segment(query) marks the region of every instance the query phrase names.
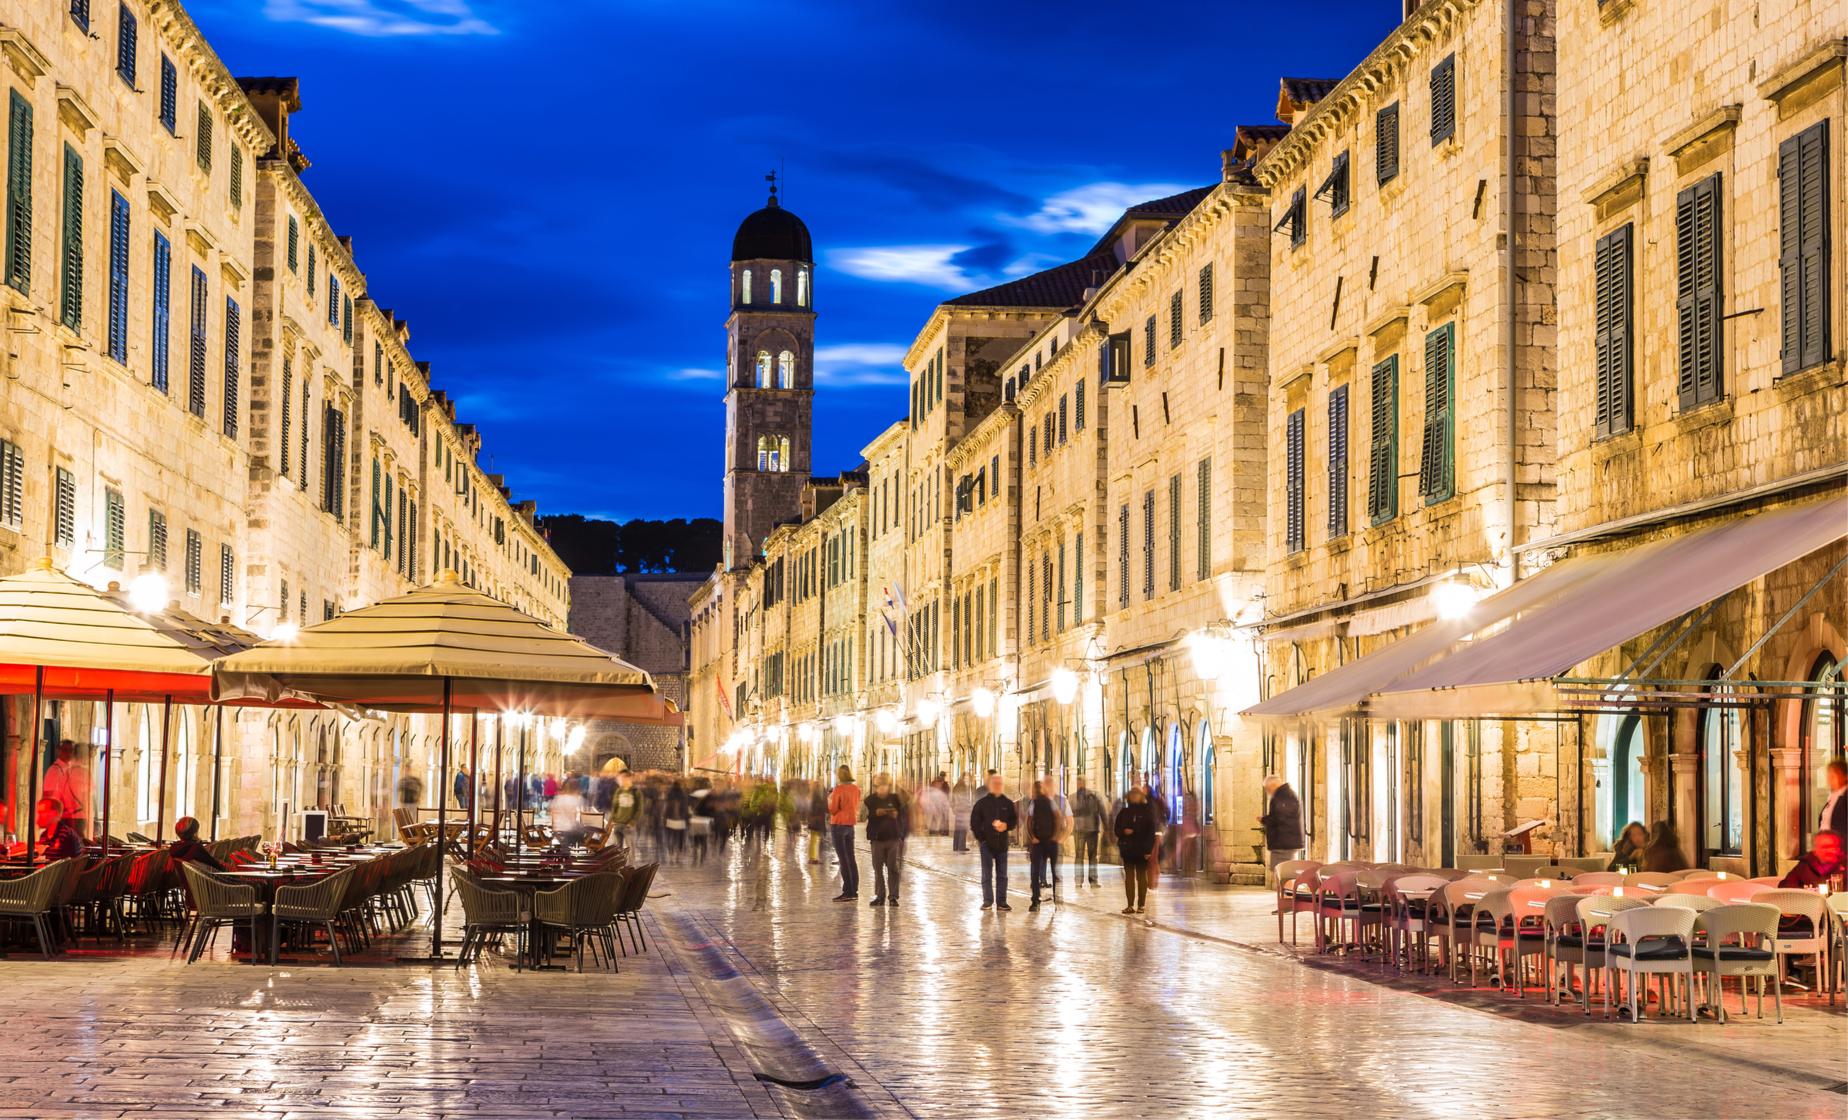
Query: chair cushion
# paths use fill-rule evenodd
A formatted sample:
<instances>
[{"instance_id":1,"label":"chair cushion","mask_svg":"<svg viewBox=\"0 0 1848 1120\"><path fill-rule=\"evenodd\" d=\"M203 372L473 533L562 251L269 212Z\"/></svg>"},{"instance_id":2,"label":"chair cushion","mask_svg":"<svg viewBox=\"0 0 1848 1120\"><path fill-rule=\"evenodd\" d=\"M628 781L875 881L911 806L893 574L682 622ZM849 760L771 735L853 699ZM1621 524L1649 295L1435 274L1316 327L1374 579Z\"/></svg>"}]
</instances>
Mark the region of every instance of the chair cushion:
<instances>
[{"instance_id":1,"label":"chair cushion","mask_svg":"<svg viewBox=\"0 0 1848 1120\"><path fill-rule=\"evenodd\" d=\"M1608 955L1624 958L1634 955L1636 960L1649 961L1680 960L1688 956L1688 948L1680 938L1650 938L1640 943L1640 953L1638 943L1627 942L1608 946Z\"/></svg>"},{"instance_id":2,"label":"chair cushion","mask_svg":"<svg viewBox=\"0 0 1848 1120\"><path fill-rule=\"evenodd\" d=\"M1738 946L1723 946L1718 951L1718 959L1725 961L1756 961L1767 962L1775 959L1775 955L1771 950ZM1700 946L1693 950L1695 956L1705 959L1714 959L1715 951L1712 947Z\"/></svg>"},{"instance_id":3,"label":"chair cushion","mask_svg":"<svg viewBox=\"0 0 1848 1120\"><path fill-rule=\"evenodd\" d=\"M1354 899L1324 898L1321 903L1322 909L1340 909L1353 910L1359 908L1359 903Z\"/></svg>"},{"instance_id":4,"label":"chair cushion","mask_svg":"<svg viewBox=\"0 0 1848 1120\"><path fill-rule=\"evenodd\" d=\"M1603 951L1605 944L1603 939L1594 937L1587 943L1581 934L1561 934L1556 940L1557 945L1565 948L1584 949L1588 948L1593 951Z\"/></svg>"}]
</instances>

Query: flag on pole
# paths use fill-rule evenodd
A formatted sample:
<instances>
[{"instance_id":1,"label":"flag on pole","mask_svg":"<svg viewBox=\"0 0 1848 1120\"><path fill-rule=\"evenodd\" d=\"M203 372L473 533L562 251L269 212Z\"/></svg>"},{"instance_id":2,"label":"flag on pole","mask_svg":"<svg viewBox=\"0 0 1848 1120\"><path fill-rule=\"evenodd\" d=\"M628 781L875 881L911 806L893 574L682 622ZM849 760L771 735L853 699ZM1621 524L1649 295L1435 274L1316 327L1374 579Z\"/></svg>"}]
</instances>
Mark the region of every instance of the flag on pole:
<instances>
[{"instance_id":1,"label":"flag on pole","mask_svg":"<svg viewBox=\"0 0 1848 1120\"><path fill-rule=\"evenodd\" d=\"M727 689L722 674L715 674L714 681L719 703L728 721L735 721L735 716Z\"/></svg>"}]
</instances>

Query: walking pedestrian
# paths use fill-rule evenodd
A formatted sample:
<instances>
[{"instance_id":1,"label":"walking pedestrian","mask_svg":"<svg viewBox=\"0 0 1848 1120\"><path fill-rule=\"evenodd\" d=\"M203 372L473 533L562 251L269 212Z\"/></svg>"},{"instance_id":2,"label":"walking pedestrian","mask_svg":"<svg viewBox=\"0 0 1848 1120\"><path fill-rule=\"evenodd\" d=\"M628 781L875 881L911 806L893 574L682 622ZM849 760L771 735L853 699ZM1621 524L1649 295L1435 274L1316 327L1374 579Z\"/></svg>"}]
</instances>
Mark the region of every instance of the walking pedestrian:
<instances>
[{"instance_id":1,"label":"walking pedestrian","mask_svg":"<svg viewBox=\"0 0 1848 1120\"><path fill-rule=\"evenodd\" d=\"M870 843L875 895L870 906L898 906L902 852L907 830L906 807L902 798L893 788L890 777L880 773L873 780L873 793L864 798L862 815L866 822L866 834Z\"/></svg>"},{"instance_id":2,"label":"walking pedestrian","mask_svg":"<svg viewBox=\"0 0 1848 1120\"><path fill-rule=\"evenodd\" d=\"M610 800L607 818L608 824L608 835L619 845L626 844L629 829L635 826L641 808L639 792L635 787L633 775L626 770L617 776L617 787Z\"/></svg>"},{"instance_id":3,"label":"walking pedestrian","mask_svg":"<svg viewBox=\"0 0 1848 1120\"><path fill-rule=\"evenodd\" d=\"M1131 787L1127 802L1117 815L1113 824L1113 832L1122 862L1126 895L1124 914L1143 913L1150 884L1151 860L1157 840L1155 814L1144 787Z\"/></svg>"},{"instance_id":4,"label":"walking pedestrian","mask_svg":"<svg viewBox=\"0 0 1848 1120\"><path fill-rule=\"evenodd\" d=\"M950 792L950 810L952 819L953 841L953 851L965 853L968 849L968 835L969 817L974 801L973 791L967 777L960 777Z\"/></svg>"},{"instance_id":5,"label":"walking pedestrian","mask_svg":"<svg viewBox=\"0 0 1848 1120\"><path fill-rule=\"evenodd\" d=\"M1030 862L1031 900L1029 910L1036 911L1042 902L1042 889L1057 903L1057 865L1060 841L1065 833L1068 819L1063 810L1063 800L1056 795L1056 787L1051 777L1034 782L1028 817L1028 846Z\"/></svg>"},{"instance_id":6,"label":"walking pedestrian","mask_svg":"<svg viewBox=\"0 0 1848 1120\"><path fill-rule=\"evenodd\" d=\"M830 792L827 805L832 838L842 880L842 892L833 900L839 902L857 900L858 876L857 857L854 847L854 830L858 817L862 792L854 782L849 767L843 764L837 769L836 784Z\"/></svg>"},{"instance_id":7,"label":"walking pedestrian","mask_svg":"<svg viewBox=\"0 0 1848 1120\"><path fill-rule=\"evenodd\" d=\"M1264 778L1265 812L1259 819L1265 835L1266 860L1271 872L1271 883L1274 887L1276 870L1282 863L1300 859L1304 845L1301 804L1296 794L1280 776L1273 774Z\"/></svg>"},{"instance_id":8,"label":"walking pedestrian","mask_svg":"<svg viewBox=\"0 0 1848 1120\"><path fill-rule=\"evenodd\" d=\"M1071 799L1071 822L1075 844L1074 859L1074 877L1076 882L1086 882L1088 866L1088 882L1093 886L1099 886L1097 864L1100 836L1105 824L1105 806L1096 793L1088 788L1084 776L1076 778L1076 788Z\"/></svg>"},{"instance_id":9,"label":"walking pedestrian","mask_svg":"<svg viewBox=\"0 0 1848 1120\"><path fill-rule=\"evenodd\" d=\"M810 784L805 807L805 821L808 832L808 864L820 865L822 855L822 838L828 827L828 808L827 799L818 780Z\"/></svg>"},{"instance_id":10,"label":"walking pedestrian","mask_svg":"<svg viewBox=\"0 0 1848 1120\"><path fill-rule=\"evenodd\" d=\"M1012 834L1019 821L1014 803L1003 795L1003 778L992 771L987 778L987 793L972 805L968 825L976 836L981 856L983 899L982 909L1012 910L1005 900L1008 850Z\"/></svg>"},{"instance_id":11,"label":"walking pedestrian","mask_svg":"<svg viewBox=\"0 0 1848 1120\"><path fill-rule=\"evenodd\" d=\"M667 847L672 863L677 865L683 852L688 825L689 807L687 792L683 783L677 779L669 787L664 795L663 822Z\"/></svg>"}]
</instances>

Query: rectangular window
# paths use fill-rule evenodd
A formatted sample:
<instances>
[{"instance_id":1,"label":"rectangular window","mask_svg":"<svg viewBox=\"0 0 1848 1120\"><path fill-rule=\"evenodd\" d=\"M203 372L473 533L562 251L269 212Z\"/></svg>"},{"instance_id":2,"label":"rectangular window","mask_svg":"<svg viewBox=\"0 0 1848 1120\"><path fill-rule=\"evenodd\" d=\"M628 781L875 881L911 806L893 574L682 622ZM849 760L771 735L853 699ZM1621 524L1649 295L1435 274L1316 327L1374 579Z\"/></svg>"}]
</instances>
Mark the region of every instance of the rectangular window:
<instances>
[{"instance_id":1,"label":"rectangular window","mask_svg":"<svg viewBox=\"0 0 1848 1120\"><path fill-rule=\"evenodd\" d=\"M1455 348L1455 323L1448 323L1425 335L1425 404L1420 473L1420 495L1428 505L1446 500L1454 494L1454 460L1453 405Z\"/></svg>"},{"instance_id":2,"label":"rectangular window","mask_svg":"<svg viewBox=\"0 0 1848 1120\"><path fill-rule=\"evenodd\" d=\"M212 166L213 124L210 111L206 103L202 100L197 103L195 155L197 166L209 174Z\"/></svg>"},{"instance_id":3,"label":"rectangular window","mask_svg":"<svg viewBox=\"0 0 1848 1120\"><path fill-rule=\"evenodd\" d=\"M18 445L6 440L0 440L0 524L17 531L23 524L24 461L22 452Z\"/></svg>"},{"instance_id":4,"label":"rectangular window","mask_svg":"<svg viewBox=\"0 0 1848 1120\"><path fill-rule=\"evenodd\" d=\"M341 311L342 340L350 344L353 340L353 330L352 317L353 303L351 295L343 296Z\"/></svg>"},{"instance_id":5,"label":"rectangular window","mask_svg":"<svg viewBox=\"0 0 1848 1120\"><path fill-rule=\"evenodd\" d=\"M1292 248L1300 247L1306 241L1306 229L1307 199L1306 188L1298 187L1292 195L1289 203L1274 226L1274 231L1287 233Z\"/></svg>"},{"instance_id":6,"label":"rectangular window","mask_svg":"<svg viewBox=\"0 0 1848 1120\"><path fill-rule=\"evenodd\" d=\"M1170 302L1169 345L1171 349L1178 347L1182 341L1183 331L1183 294L1179 289L1171 294Z\"/></svg>"},{"instance_id":7,"label":"rectangular window","mask_svg":"<svg viewBox=\"0 0 1848 1120\"><path fill-rule=\"evenodd\" d=\"M1145 368L1154 366L1156 358L1156 341L1157 319L1156 315L1150 314L1145 321L1144 330L1144 345L1143 364Z\"/></svg>"},{"instance_id":8,"label":"rectangular window","mask_svg":"<svg viewBox=\"0 0 1848 1120\"><path fill-rule=\"evenodd\" d=\"M1207 580L1212 574L1212 524L1211 457L1200 460L1197 470L1197 579Z\"/></svg>"},{"instance_id":9,"label":"rectangular window","mask_svg":"<svg viewBox=\"0 0 1848 1120\"><path fill-rule=\"evenodd\" d=\"M1054 595L1055 591L1053 561L1050 553L1044 553L1041 560L1043 578L1042 583L1041 637L1042 642L1050 641L1052 632L1051 627Z\"/></svg>"},{"instance_id":10,"label":"rectangular window","mask_svg":"<svg viewBox=\"0 0 1848 1120\"><path fill-rule=\"evenodd\" d=\"M385 517L385 503L380 460L374 455L371 464L371 487L372 503L370 524L369 545L375 551L380 550L382 545Z\"/></svg>"},{"instance_id":11,"label":"rectangular window","mask_svg":"<svg viewBox=\"0 0 1848 1120\"><path fill-rule=\"evenodd\" d=\"M1374 365L1371 370L1370 399L1369 489L1368 506L1370 523L1377 525L1393 519L1397 513L1398 478L1398 359L1395 354Z\"/></svg>"},{"instance_id":12,"label":"rectangular window","mask_svg":"<svg viewBox=\"0 0 1848 1120\"><path fill-rule=\"evenodd\" d=\"M1330 539L1338 538L1348 533L1348 495L1349 465L1348 440L1349 416L1348 408L1349 387L1344 384L1331 390L1328 401L1328 448L1327 471L1328 499L1328 535Z\"/></svg>"},{"instance_id":13,"label":"rectangular window","mask_svg":"<svg viewBox=\"0 0 1848 1120\"><path fill-rule=\"evenodd\" d=\"M1286 477L1285 553L1301 552L1305 547L1304 480L1304 410L1298 409L1289 414L1286 425Z\"/></svg>"},{"instance_id":14,"label":"rectangular window","mask_svg":"<svg viewBox=\"0 0 1848 1120\"><path fill-rule=\"evenodd\" d=\"M170 135L177 135L177 69L170 57L162 53L160 61L160 82L158 116L160 122Z\"/></svg>"},{"instance_id":15,"label":"rectangular window","mask_svg":"<svg viewBox=\"0 0 1848 1120\"><path fill-rule=\"evenodd\" d=\"M82 327L83 265L83 162L75 149L68 144L64 146L63 185L63 215L60 280L60 321L74 331Z\"/></svg>"},{"instance_id":16,"label":"rectangular window","mask_svg":"<svg viewBox=\"0 0 1848 1120\"><path fill-rule=\"evenodd\" d=\"M241 318L239 304L227 296L225 311L223 405L222 414L224 435L235 440L238 436L240 415L240 338Z\"/></svg>"},{"instance_id":17,"label":"rectangular window","mask_svg":"<svg viewBox=\"0 0 1848 1120\"><path fill-rule=\"evenodd\" d=\"M310 460L309 454L310 440L310 388L308 378L304 378L301 388L299 423L300 428L299 443L299 457L300 487L305 493L309 488Z\"/></svg>"},{"instance_id":18,"label":"rectangular window","mask_svg":"<svg viewBox=\"0 0 1848 1120\"><path fill-rule=\"evenodd\" d=\"M189 386L188 409L195 416L203 418L206 406L207 318L208 287L206 273L195 265L192 269L189 350Z\"/></svg>"},{"instance_id":19,"label":"rectangular window","mask_svg":"<svg viewBox=\"0 0 1848 1120\"><path fill-rule=\"evenodd\" d=\"M1431 141L1434 146L1455 135L1456 122L1455 54L1444 57L1432 70L1430 77L1431 109Z\"/></svg>"},{"instance_id":20,"label":"rectangular window","mask_svg":"<svg viewBox=\"0 0 1848 1120\"><path fill-rule=\"evenodd\" d=\"M1375 131L1376 163L1376 182L1383 185L1399 175L1399 104L1395 102L1378 110L1376 114Z\"/></svg>"},{"instance_id":21,"label":"rectangular window","mask_svg":"<svg viewBox=\"0 0 1848 1120\"><path fill-rule=\"evenodd\" d=\"M1330 172L1316 192L1316 197L1330 203L1332 217L1338 217L1348 212L1350 199L1349 151L1342 151L1333 158Z\"/></svg>"},{"instance_id":22,"label":"rectangular window","mask_svg":"<svg viewBox=\"0 0 1848 1120\"><path fill-rule=\"evenodd\" d=\"M202 538L196 529L188 529L185 533L184 572L184 586L187 594L196 596L202 592Z\"/></svg>"},{"instance_id":23,"label":"rectangular window","mask_svg":"<svg viewBox=\"0 0 1848 1120\"><path fill-rule=\"evenodd\" d=\"M1779 259L1781 366L1783 374L1792 374L1826 362L1830 354L1830 255L1828 123L1825 119L1780 143L1778 169L1780 198Z\"/></svg>"},{"instance_id":24,"label":"rectangular window","mask_svg":"<svg viewBox=\"0 0 1848 1120\"><path fill-rule=\"evenodd\" d=\"M312 242L308 245L307 252L306 286L308 299L312 303L315 289L317 257L316 247Z\"/></svg>"},{"instance_id":25,"label":"rectangular window","mask_svg":"<svg viewBox=\"0 0 1848 1120\"><path fill-rule=\"evenodd\" d=\"M1182 475L1176 474L1170 477L1168 500L1169 509L1168 530L1168 590L1178 590L1181 585L1182 561L1181 557L1182 521Z\"/></svg>"},{"instance_id":26,"label":"rectangular window","mask_svg":"<svg viewBox=\"0 0 1848 1120\"><path fill-rule=\"evenodd\" d=\"M1057 562L1056 569L1059 591L1056 596L1057 622L1057 630L1062 633L1066 628L1067 603L1064 592L1067 563L1066 543L1062 536L1057 545Z\"/></svg>"},{"instance_id":27,"label":"rectangular window","mask_svg":"<svg viewBox=\"0 0 1848 1120\"><path fill-rule=\"evenodd\" d=\"M286 355L282 361L281 385L279 417L279 472L286 477L290 471L290 450L292 391L292 371L290 358Z\"/></svg>"},{"instance_id":28,"label":"rectangular window","mask_svg":"<svg viewBox=\"0 0 1848 1120\"><path fill-rule=\"evenodd\" d=\"M1626 224L1597 240L1595 251L1595 317L1596 435L1602 437L1628 432L1632 424L1633 353L1632 344L1633 303L1632 224Z\"/></svg>"},{"instance_id":29,"label":"rectangular window","mask_svg":"<svg viewBox=\"0 0 1848 1120\"><path fill-rule=\"evenodd\" d=\"M125 551L125 507L122 494L114 488L105 488L105 541L103 553L103 562L105 566L118 571L122 570Z\"/></svg>"},{"instance_id":30,"label":"rectangular window","mask_svg":"<svg viewBox=\"0 0 1848 1120\"><path fill-rule=\"evenodd\" d=\"M1143 583L1142 592L1145 599L1152 598L1155 593L1155 554L1156 550L1155 537L1155 495L1153 490L1145 491L1143 499L1143 541L1142 545L1143 559L1142 569L1143 575Z\"/></svg>"},{"instance_id":31,"label":"rectangular window","mask_svg":"<svg viewBox=\"0 0 1848 1120\"><path fill-rule=\"evenodd\" d=\"M74 474L60 465L55 468L55 479L53 515L54 544L70 548L75 542L76 514L75 508L76 490Z\"/></svg>"},{"instance_id":32,"label":"rectangular window","mask_svg":"<svg viewBox=\"0 0 1848 1120\"><path fill-rule=\"evenodd\" d=\"M998 577L991 578L988 588L988 602L989 614L988 618L989 634L989 641L991 650L999 650L999 614Z\"/></svg>"},{"instance_id":33,"label":"rectangular window","mask_svg":"<svg viewBox=\"0 0 1848 1120\"><path fill-rule=\"evenodd\" d=\"M137 20L126 4L120 4L119 9L117 55L116 69L119 75L133 89L136 80Z\"/></svg>"},{"instance_id":34,"label":"rectangular window","mask_svg":"<svg viewBox=\"0 0 1848 1120\"><path fill-rule=\"evenodd\" d=\"M1065 394L1060 396L1058 411L1058 442L1061 447L1068 442L1068 398Z\"/></svg>"},{"instance_id":35,"label":"rectangular window","mask_svg":"<svg viewBox=\"0 0 1848 1120\"><path fill-rule=\"evenodd\" d=\"M287 217L286 248L286 258L288 267L292 273L299 271L299 223L297 217L292 214Z\"/></svg>"},{"instance_id":36,"label":"rectangular window","mask_svg":"<svg viewBox=\"0 0 1848 1120\"><path fill-rule=\"evenodd\" d=\"M109 309L107 328L107 352L114 361L127 364L130 236L130 214L128 201L119 193L111 190Z\"/></svg>"},{"instance_id":37,"label":"rectangular window","mask_svg":"<svg viewBox=\"0 0 1848 1120\"><path fill-rule=\"evenodd\" d=\"M31 104L16 90L11 90L9 96L5 260L5 282L22 293L29 294L32 248L32 161L33 117Z\"/></svg>"},{"instance_id":38,"label":"rectangular window","mask_svg":"<svg viewBox=\"0 0 1848 1120\"><path fill-rule=\"evenodd\" d=\"M1677 196L1676 219L1678 384L1679 405L1685 410L1720 399L1723 391L1721 371L1722 311L1721 258L1719 232L1721 213L1719 193L1720 177L1717 173L1681 191Z\"/></svg>"},{"instance_id":39,"label":"rectangular window","mask_svg":"<svg viewBox=\"0 0 1848 1120\"><path fill-rule=\"evenodd\" d=\"M235 558L231 544L221 544L220 559L220 590L219 601L222 606L230 606L235 600Z\"/></svg>"},{"instance_id":40,"label":"rectangular window","mask_svg":"<svg viewBox=\"0 0 1848 1120\"><path fill-rule=\"evenodd\" d=\"M324 410L323 444L324 457L322 509L338 518L344 518L345 416L329 404Z\"/></svg>"},{"instance_id":41,"label":"rectangular window","mask_svg":"<svg viewBox=\"0 0 1848 1120\"><path fill-rule=\"evenodd\" d=\"M1120 609L1129 607L1131 581L1129 540L1130 532L1130 507L1126 502L1119 506L1118 529L1118 556L1119 586L1118 603Z\"/></svg>"},{"instance_id":42,"label":"rectangular window","mask_svg":"<svg viewBox=\"0 0 1848 1120\"><path fill-rule=\"evenodd\" d=\"M327 320L329 324L335 325L339 324L340 302L340 284L337 276L330 270L327 277Z\"/></svg>"},{"instance_id":43,"label":"rectangular window","mask_svg":"<svg viewBox=\"0 0 1848 1120\"><path fill-rule=\"evenodd\" d=\"M90 29L90 0L70 0L69 7L70 16L77 25L87 33Z\"/></svg>"},{"instance_id":44,"label":"rectangular window","mask_svg":"<svg viewBox=\"0 0 1848 1120\"><path fill-rule=\"evenodd\" d=\"M1036 467L1038 459L1038 433L1039 429L1037 424L1029 424L1028 429L1028 459L1029 467Z\"/></svg>"},{"instance_id":45,"label":"rectangular window","mask_svg":"<svg viewBox=\"0 0 1848 1120\"><path fill-rule=\"evenodd\" d=\"M1077 625L1084 621L1084 572L1086 565L1086 557L1083 531L1075 533L1073 549L1072 602L1072 624Z\"/></svg>"},{"instance_id":46,"label":"rectangular window","mask_svg":"<svg viewBox=\"0 0 1848 1120\"><path fill-rule=\"evenodd\" d=\"M163 512L151 509L149 515L149 538L148 559L150 566L156 570L164 571L168 563L168 532L166 516Z\"/></svg>"},{"instance_id":47,"label":"rectangular window","mask_svg":"<svg viewBox=\"0 0 1848 1120\"><path fill-rule=\"evenodd\" d=\"M1075 431L1084 431L1086 424L1086 379L1081 376L1076 381L1073 388L1074 427Z\"/></svg>"},{"instance_id":48,"label":"rectangular window","mask_svg":"<svg viewBox=\"0 0 1848 1120\"><path fill-rule=\"evenodd\" d=\"M235 210L241 209L243 201L243 169L242 150L235 144L229 146L228 157L228 196L231 207Z\"/></svg>"},{"instance_id":49,"label":"rectangular window","mask_svg":"<svg viewBox=\"0 0 1848 1120\"><path fill-rule=\"evenodd\" d=\"M1213 264L1209 262L1200 268L1198 275L1199 321L1203 325L1210 321L1213 315L1214 279Z\"/></svg>"}]
</instances>

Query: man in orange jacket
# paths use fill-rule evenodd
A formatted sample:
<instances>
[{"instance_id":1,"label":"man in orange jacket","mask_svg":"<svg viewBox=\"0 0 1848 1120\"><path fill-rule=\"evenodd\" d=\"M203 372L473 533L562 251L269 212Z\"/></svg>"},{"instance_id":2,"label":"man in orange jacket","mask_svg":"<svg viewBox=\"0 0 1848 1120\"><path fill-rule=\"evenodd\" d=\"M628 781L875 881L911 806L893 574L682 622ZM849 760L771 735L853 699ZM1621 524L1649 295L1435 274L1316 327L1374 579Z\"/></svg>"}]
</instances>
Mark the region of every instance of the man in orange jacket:
<instances>
[{"instance_id":1,"label":"man in orange jacket","mask_svg":"<svg viewBox=\"0 0 1848 1120\"><path fill-rule=\"evenodd\" d=\"M837 769L837 783L830 792L828 806L831 837L834 845L842 879L842 892L833 900L837 902L857 901L858 877L857 858L854 843L854 831L861 804L861 791L854 781L849 767L842 765Z\"/></svg>"}]
</instances>

